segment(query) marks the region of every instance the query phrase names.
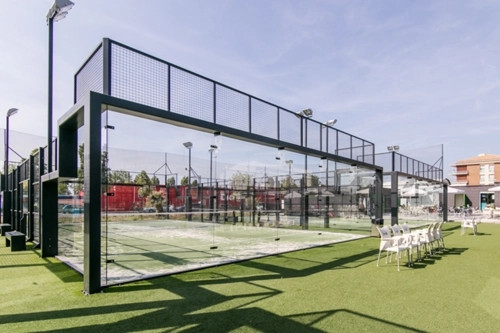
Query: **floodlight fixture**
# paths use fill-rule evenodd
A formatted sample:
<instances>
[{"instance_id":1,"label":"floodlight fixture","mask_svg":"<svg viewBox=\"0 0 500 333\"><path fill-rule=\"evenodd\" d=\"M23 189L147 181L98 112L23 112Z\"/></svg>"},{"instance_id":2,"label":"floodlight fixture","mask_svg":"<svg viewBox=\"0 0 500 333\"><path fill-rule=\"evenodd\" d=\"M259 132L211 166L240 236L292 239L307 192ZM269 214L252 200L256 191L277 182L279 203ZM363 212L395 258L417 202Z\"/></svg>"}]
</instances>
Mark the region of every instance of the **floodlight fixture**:
<instances>
[{"instance_id":1,"label":"floodlight fixture","mask_svg":"<svg viewBox=\"0 0 500 333\"><path fill-rule=\"evenodd\" d=\"M220 150L222 145L222 137L221 132L217 132L219 131L215 132L214 133L214 145L216 145L218 150Z\"/></svg>"},{"instance_id":2,"label":"floodlight fixture","mask_svg":"<svg viewBox=\"0 0 500 333\"><path fill-rule=\"evenodd\" d=\"M191 149L193 146L192 142L186 142L182 144L188 149Z\"/></svg>"},{"instance_id":3,"label":"floodlight fixture","mask_svg":"<svg viewBox=\"0 0 500 333\"><path fill-rule=\"evenodd\" d=\"M387 147L388 151L395 151L399 150L399 146L397 145L393 145L395 146L389 146Z\"/></svg>"},{"instance_id":4,"label":"floodlight fixture","mask_svg":"<svg viewBox=\"0 0 500 333\"><path fill-rule=\"evenodd\" d=\"M282 147L278 147L278 154L275 158L277 159L275 160L281 160L284 156L284 149L286 148Z\"/></svg>"},{"instance_id":5,"label":"floodlight fixture","mask_svg":"<svg viewBox=\"0 0 500 333\"><path fill-rule=\"evenodd\" d=\"M323 168L323 167L327 162L327 157L325 156L323 156L319 159L321 160L321 164L318 165L319 168Z\"/></svg>"},{"instance_id":6,"label":"floodlight fixture","mask_svg":"<svg viewBox=\"0 0 500 333\"><path fill-rule=\"evenodd\" d=\"M16 108L12 108L8 110L7 114L7 118L17 113L18 111L18 109Z\"/></svg>"},{"instance_id":7,"label":"floodlight fixture","mask_svg":"<svg viewBox=\"0 0 500 333\"><path fill-rule=\"evenodd\" d=\"M333 119L326 121L322 124L328 126L333 126L337 121L337 119Z\"/></svg>"},{"instance_id":8,"label":"floodlight fixture","mask_svg":"<svg viewBox=\"0 0 500 333\"><path fill-rule=\"evenodd\" d=\"M55 0L52 6L47 13L46 18L47 18L47 22L49 22L49 20L58 21L64 18L65 18L69 11L70 10L71 10L74 5L73 1L67 0Z\"/></svg>"},{"instance_id":9,"label":"floodlight fixture","mask_svg":"<svg viewBox=\"0 0 500 333\"><path fill-rule=\"evenodd\" d=\"M305 109L297 113L298 115L309 118L312 117L313 114L313 110L310 108L306 108L308 109Z\"/></svg>"}]
</instances>

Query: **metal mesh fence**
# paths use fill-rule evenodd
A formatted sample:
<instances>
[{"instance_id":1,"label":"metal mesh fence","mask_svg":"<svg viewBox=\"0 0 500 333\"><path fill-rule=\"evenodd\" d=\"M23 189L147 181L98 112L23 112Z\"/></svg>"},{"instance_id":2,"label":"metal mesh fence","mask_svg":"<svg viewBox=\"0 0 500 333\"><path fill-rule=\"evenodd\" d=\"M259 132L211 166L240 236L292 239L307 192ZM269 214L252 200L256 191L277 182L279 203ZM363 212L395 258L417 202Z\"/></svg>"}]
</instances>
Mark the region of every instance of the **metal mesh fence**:
<instances>
[{"instance_id":1,"label":"metal mesh fence","mask_svg":"<svg viewBox=\"0 0 500 333\"><path fill-rule=\"evenodd\" d=\"M338 147L337 151L337 155L347 158L353 159L352 150L351 136L346 134L342 132L337 132L338 136L337 143Z\"/></svg>"},{"instance_id":2,"label":"metal mesh fence","mask_svg":"<svg viewBox=\"0 0 500 333\"><path fill-rule=\"evenodd\" d=\"M257 99L249 95L218 83L214 81L116 42L105 40L111 45L110 62L110 75L109 90L113 96L177 113L194 118L261 135L293 144L307 147L363 162L373 164L373 157L364 155L374 154L374 144L327 126L288 110ZM109 58L103 55L103 47L99 47L76 75L75 99L77 100L90 90L101 92L107 89L103 86L103 60ZM323 126L328 135L323 136ZM353 140L358 142L353 146Z\"/></svg>"},{"instance_id":3,"label":"metal mesh fence","mask_svg":"<svg viewBox=\"0 0 500 333\"><path fill-rule=\"evenodd\" d=\"M323 126L322 124L313 122L307 122L307 147L310 148L318 150L322 149L321 144L321 138L320 140L321 133Z\"/></svg>"},{"instance_id":4,"label":"metal mesh fence","mask_svg":"<svg viewBox=\"0 0 500 333\"><path fill-rule=\"evenodd\" d=\"M214 83L209 80L186 71L172 66L171 71L171 92L172 96L171 105L171 111L180 114L207 121L212 122L214 118L214 95L213 91L214 87Z\"/></svg>"},{"instance_id":5,"label":"metal mesh fence","mask_svg":"<svg viewBox=\"0 0 500 333\"><path fill-rule=\"evenodd\" d=\"M75 102L85 96L89 91L93 91L103 93L103 49L101 45L88 60L78 73L75 76Z\"/></svg>"},{"instance_id":6,"label":"metal mesh fence","mask_svg":"<svg viewBox=\"0 0 500 333\"><path fill-rule=\"evenodd\" d=\"M44 137L12 130L9 130L9 146L11 151L9 155L9 163L15 165L20 164L22 160L27 159L33 150L39 147L44 147L47 143L47 139ZM0 136L0 160L3 166L5 154L5 135ZM0 130L3 132L6 130Z\"/></svg>"},{"instance_id":7,"label":"metal mesh fence","mask_svg":"<svg viewBox=\"0 0 500 333\"><path fill-rule=\"evenodd\" d=\"M443 175L442 167L429 164L395 152L386 152L388 153L377 154L376 157L378 165L382 166L385 172L395 171L419 177L437 181L442 181ZM393 168L393 161L394 163L394 171Z\"/></svg>"},{"instance_id":8,"label":"metal mesh fence","mask_svg":"<svg viewBox=\"0 0 500 333\"><path fill-rule=\"evenodd\" d=\"M117 97L161 109L168 110L168 65L157 60L119 45L113 44L111 53L112 57L111 64L111 95Z\"/></svg>"},{"instance_id":9,"label":"metal mesh fence","mask_svg":"<svg viewBox=\"0 0 500 333\"><path fill-rule=\"evenodd\" d=\"M224 86L218 85L216 87L216 123L244 131L250 131L249 122L249 118L241 115L249 115L249 96Z\"/></svg>"},{"instance_id":10,"label":"metal mesh fence","mask_svg":"<svg viewBox=\"0 0 500 333\"><path fill-rule=\"evenodd\" d=\"M280 109L279 119L279 139L283 141L289 142L297 145L301 145L301 126L302 121L303 123L303 118L291 112L288 112L284 110Z\"/></svg>"},{"instance_id":11,"label":"metal mesh fence","mask_svg":"<svg viewBox=\"0 0 500 333\"><path fill-rule=\"evenodd\" d=\"M277 127L278 108L268 103L255 99L251 99L251 124L252 132L259 135L270 137L277 140L277 136L275 135Z\"/></svg>"}]
</instances>

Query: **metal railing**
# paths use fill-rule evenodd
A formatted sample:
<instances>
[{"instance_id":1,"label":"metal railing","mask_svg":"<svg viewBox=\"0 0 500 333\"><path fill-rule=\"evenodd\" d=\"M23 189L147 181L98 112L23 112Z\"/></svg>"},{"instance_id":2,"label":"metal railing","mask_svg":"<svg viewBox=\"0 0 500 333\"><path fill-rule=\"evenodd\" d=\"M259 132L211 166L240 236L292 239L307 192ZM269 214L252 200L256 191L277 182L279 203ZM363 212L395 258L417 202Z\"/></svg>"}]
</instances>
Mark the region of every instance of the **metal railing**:
<instances>
[{"instance_id":1,"label":"metal railing","mask_svg":"<svg viewBox=\"0 0 500 333\"><path fill-rule=\"evenodd\" d=\"M74 96L75 103L92 91L104 94L205 121L316 150L369 164L375 165L375 147L373 143L340 130L303 116L298 113L248 94L150 55L109 39L104 39L101 43L77 72L74 78L75 87Z\"/></svg>"},{"instance_id":2,"label":"metal railing","mask_svg":"<svg viewBox=\"0 0 500 333\"><path fill-rule=\"evenodd\" d=\"M376 155L377 159L377 164L383 167L384 172L391 172L393 171L406 174L406 175L443 182L443 169L434 165L432 165L401 154L393 151L394 152L381 153Z\"/></svg>"}]
</instances>

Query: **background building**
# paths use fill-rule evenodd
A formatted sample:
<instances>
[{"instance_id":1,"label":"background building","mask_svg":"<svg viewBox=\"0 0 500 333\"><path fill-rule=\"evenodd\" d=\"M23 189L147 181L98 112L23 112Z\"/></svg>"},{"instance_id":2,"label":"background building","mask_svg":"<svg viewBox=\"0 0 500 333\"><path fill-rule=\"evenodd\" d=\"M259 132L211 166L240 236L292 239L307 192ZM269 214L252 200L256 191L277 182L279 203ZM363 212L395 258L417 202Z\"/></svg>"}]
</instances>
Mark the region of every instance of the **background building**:
<instances>
[{"instance_id":1,"label":"background building","mask_svg":"<svg viewBox=\"0 0 500 333\"><path fill-rule=\"evenodd\" d=\"M489 205L500 206L500 202L495 203L495 192L488 190L500 183L500 155L486 154L479 154L478 156L457 161L453 166L455 170L452 174L457 178L451 185L465 191L462 193L456 194L452 194L449 200L450 204L456 207L471 207L483 210Z\"/></svg>"}]
</instances>

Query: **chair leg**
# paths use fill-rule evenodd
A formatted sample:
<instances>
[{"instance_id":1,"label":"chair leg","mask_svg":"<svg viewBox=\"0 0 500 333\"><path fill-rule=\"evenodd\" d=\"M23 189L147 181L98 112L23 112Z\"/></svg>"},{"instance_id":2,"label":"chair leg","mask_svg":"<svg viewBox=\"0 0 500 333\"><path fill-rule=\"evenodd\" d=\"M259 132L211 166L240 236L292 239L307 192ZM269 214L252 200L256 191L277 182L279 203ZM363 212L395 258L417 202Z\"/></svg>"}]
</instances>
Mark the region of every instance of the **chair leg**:
<instances>
[{"instance_id":1,"label":"chair leg","mask_svg":"<svg viewBox=\"0 0 500 333\"><path fill-rule=\"evenodd\" d=\"M398 251L396 255L397 257L397 261L398 273L400 270L400 256Z\"/></svg>"}]
</instances>

